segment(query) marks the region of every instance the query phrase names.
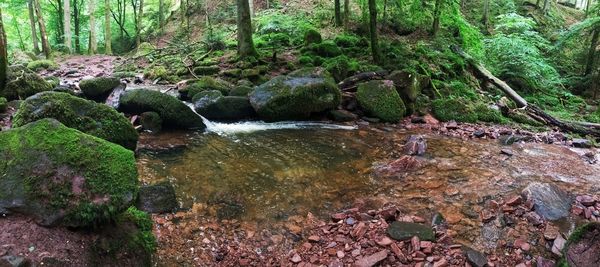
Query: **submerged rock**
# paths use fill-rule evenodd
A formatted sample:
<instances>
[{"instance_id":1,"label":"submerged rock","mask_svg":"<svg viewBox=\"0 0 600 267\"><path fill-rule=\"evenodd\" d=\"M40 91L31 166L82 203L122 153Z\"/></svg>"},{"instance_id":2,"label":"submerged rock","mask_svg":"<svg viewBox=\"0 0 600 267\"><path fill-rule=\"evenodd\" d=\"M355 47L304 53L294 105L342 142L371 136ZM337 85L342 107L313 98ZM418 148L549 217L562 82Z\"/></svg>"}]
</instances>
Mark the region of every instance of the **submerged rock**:
<instances>
[{"instance_id":1,"label":"submerged rock","mask_svg":"<svg viewBox=\"0 0 600 267\"><path fill-rule=\"evenodd\" d=\"M31 122L46 118L54 118L66 126L120 145L131 150L135 150L138 138L138 134L127 118L110 107L64 93L56 92L43 92L30 97L23 101L14 117L13 124L16 128Z\"/></svg>"},{"instance_id":2,"label":"submerged rock","mask_svg":"<svg viewBox=\"0 0 600 267\"><path fill-rule=\"evenodd\" d=\"M139 195L136 206L139 209L151 213L158 213L173 212L179 208L179 204L177 200L175 190L173 186L168 182L165 182L154 185L141 186L140 190Z\"/></svg>"},{"instance_id":3,"label":"submerged rock","mask_svg":"<svg viewBox=\"0 0 600 267\"><path fill-rule=\"evenodd\" d=\"M328 115L331 119L337 122L345 122L354 121L358 119L357 115L351 112L344 110L331 110Z\"/></svg>"},{"instance_id":4,"label":"submerged rock","mask_svg":"<svg viewBox=\"0 0 600 267\"><path fill-rule=\"evenodd\" d=\"M554 185L543 183L539 183L535 182L530 184L523 190L523 194L526 198L534 203L534 209L536 213L548 220L557 220L569 215L571 207L572 197L566 192Z\"/></svg>"},{"instance_id":5,"label":"submerged rock","mask_svg":"<svg viewBox=\"0 0 600 267\"><path fill-rule=\"evenodd\" d=\"M308 119L312 114L327 111L335 108L341 103L341 93L337 86L329 74L321 68L309 68L299 70L292 73L287 76L280 76L275 78L268 82L257 87L249 94L250 102L260 117L265 120L270 121L295 120L301 120Z\"/></svg>"},{"instance_id":6,"label":"submerged rock","mask_svg":"<svg viewBox=\"0 0 600 267\"><path fill-rule=\"evenodd\" d=\"M589 223L575 230L568 241L565 258L569 266L576 267L597 267L600 263L600 241L600 223L596 222Z\"/></svg>"},{"instance_id":7,"label":"submerged rock","mask_svg":"<svg viewBox=\"0 0 600 267\"><path fill-rule=\"evenodd\" d=\"M141 114L140 115L140 125L141 123L143 129L147 131L149 131L153 133L157 133L161 131L163 122L159 114L155 112L145 112Z\"/></svg>"},{"instance_id":8,"label":"submerged rock","mask_svg":"<svg viewBox=\"0 0 600 267\"><path fill-rule=\"evenodd\" d=\"M0 160L3 164L0 168L0 209L17 212L31 216L39 223L46 226L58 225L74 227L86 227L109 221L117 214L127 209L138 194L137 170L133 152L122 147L70 128L53 119L43 119L18 128L0 132Z\"/></svg>"},{"instance_id":9,"label":"submerged rock","mask_svg":"<svg viewBox=\"0 0 600 267\"><path fill-rule=\"evenodd\" d=\"M97 78L83 80L79 83L79 87L83 93L86 98L96 101L100 102L104 102L113 90L121 84L120 80L118 78L110 77L101 77Z\"/></svg>"},{"instance_id":10,"label":"submerged rock","mask_svg":"<svg viewBox=\"0 0 600 267\"><path fill-rule=\"evenodd\" d=\"M197 128L204 129L205 127L200 117L191 110L192 109L176 98L172 96L156 91L145 89L136 89L126 91L120 96L119 103L119 110L128 113L135 114L139 114L150 111L158 113L163 121L163 126L169 127L189 129L192 128Z\"/></svg>"},{"instance_id":11,"label":"submerged rock","mask_svg":"<svg viewBox=\"0 0 600 267\"><path fill-rule=\"evenodd\" d=\"M376 117L386 122L391 122L395 123L400 121L406 113L406 109L404 104L394 86L394 82L387 80L383 81L372 81L360 84L358 88L356 96L359 104L368 115Z\"/></svg>"},{"instance_id":12,"label":"submerged rock","mask_svg":"<svg viewBox=\"0 0 600 267\"><path fill-rule=\"evenodd\" d=\"M402 241L410 239L414 236L417 236L420 240L425 241L435 241L435 234L432 228L428 226L421 224L406 222L393 221L389 226L387 232L390 237L396 240Z\"/></svg>"}]
</instances>

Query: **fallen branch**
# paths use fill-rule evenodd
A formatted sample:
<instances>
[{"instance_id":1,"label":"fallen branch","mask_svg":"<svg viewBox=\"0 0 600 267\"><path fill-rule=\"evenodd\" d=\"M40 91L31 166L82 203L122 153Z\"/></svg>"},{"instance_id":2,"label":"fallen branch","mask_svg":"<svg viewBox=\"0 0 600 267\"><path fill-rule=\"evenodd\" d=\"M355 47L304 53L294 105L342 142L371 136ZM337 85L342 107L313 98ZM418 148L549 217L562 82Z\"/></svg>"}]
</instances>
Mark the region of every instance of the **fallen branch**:
<instances>
[{"instance_id":1,"label":"fallen branch","mask_svg":"<svg viewBox=\"0 0 600 267\"><path fill-rule=\"evenodd\" d=\"M460 48L460 47L453 45L451 48L454 52L464 58L468 64L472 67L475 72L475 74L478 78L495 86L501 90L522 109L533 119L547 125L557 127L564 131L586 135L590 135L600 139L600 124L585 123L565 121L555 118L538 107L529 103L515 91L505 82L495 76L488 70Z\"/></svg>"},{"instance_id":2,"label":"fallen branch","mask_svg":"<svg viewBox=\"0 0 600 267\"><path fill-rule=\"evenodd\" d=\"M360 73L358 74L347 78L343 81L338 84L341 90L344 91L350 91L356 89L358 83L371 80L377 80L384 79L384 77L390 72L383 70L385 71L372 72L368 72Z\"/></svg>"}]
</instances>

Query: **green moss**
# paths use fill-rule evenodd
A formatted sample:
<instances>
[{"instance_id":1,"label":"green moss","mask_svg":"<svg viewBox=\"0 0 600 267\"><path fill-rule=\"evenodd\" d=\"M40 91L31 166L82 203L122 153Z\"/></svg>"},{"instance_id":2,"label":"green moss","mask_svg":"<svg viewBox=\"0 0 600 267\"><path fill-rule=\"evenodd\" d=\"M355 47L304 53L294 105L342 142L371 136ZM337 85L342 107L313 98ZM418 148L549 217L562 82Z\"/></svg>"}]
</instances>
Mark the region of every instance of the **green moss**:
<instances>
[{"instance_id":1,"label":"green moss","mask_svg":"<svg viewBox=\"0 0 600 267\"><path fill-rule=\"evenodd\" d=\"M60 79L57 77L52 76L50 77L46 77L45 80L49 83L52 88L55 88L59 86L60 84Z\"/></svg>"},{"instance_id":2,"label":"green moss","mask_svg":"<svg viewBox=\"0 0 600 267\"><path fill-rule=\"evenodd\" d=\"M17 71L10 71L8 77L9 82L6 85L4 90L1 95L10 100L24 99L32 95L45 91L49 91L53 89L51 84L49 83L40 76L38 74L26 71L19 72Z\"/></svg>"},{"instance_id":3,"label":"green moss","mask_svg":"<svg viewBox=\"0 0 600 267\"><path fill-rule=\"evenodd\" d=\"M485 122L498 123L506 123L509 121L504 117L503 117L502 113L498 110L490 108L489 106L483 103L476 103L474 107L474 110L477 115L479 121Z\"/></svg>"},{"instance_id":4,"label":"green moss","mask_svg":"<svg viewBox=\"0 0 600 267\"><path fill-rule=\"evenodd\" d=\"M193 69L194 74L202 76L208 75L212 75L217 74L220 72L220 68L217 66L198 66Z\"/></svg>"},{"instance_id":5,"label":"green moss","mask_svg":"<svg viewBox=\"0 0 600 267\"><path fill-rule=\"evenodd\" d=\"M361 39L356 36L347 34L344 34L336 36L334 40L335 44L342 48L351 48L356 47L359 43Z\"/></svg>"},{"instance_id":6,"label":"green moss","mask_svg":"<svg viewBox=\"0 0 600 267\"><path fill-rule=\"evenodd\" d=\"M181 128L205 128L205 126L197 115L185 104L176 98L172 96L156 91L145 89L126 90L121 96L119 102L119 110L133 114L140 114L149 111L157 112L163 120L163 126Z\"/></svg>"},{"instance_id":7,"label":"green moss","mask_svg":"<svg viewBox=\"0 0 600 267\"><path fill-rule=\"evenodd\" d=\"M472 123L477 122L478 118L477 114L474 108L469 104L468 100L461 97L456 98L438 99L432 101L432 110L436 118L437 118L443 121L450 121L465 122Z\"/></svg>"},{"instance_id":8,"label":"green moss","mask_svg":"<svg viewBox=\"0 0 600 267\"><path fill-rule=\"evenodd\" d=\"M227 96L208 95L194 102L195 110L200 114L210 120L236 120L247 119L255 116L256 114L247 97ZM217 93L219 91L211 91ZM202 94L201 92L196 97Z\"/></svg>"},{"instance_id":9,"label":"green moss","mask_svg":"<svg viewBox=\"0 0 600 267\"><path fill-rule=\"evenodd\" d=\"M248 79L257 78L259 75L260 77L260 70L257 68L253 68L251 69L244 69L241 74L241 77L244 78Z\"/></svg>"},{"instance_id":10,"label":"green moss","mask_svg":"<svg viewBox=\"0 0 600 267\"><path fill-rule=\"evenodd\" d=\"M168 80L169 78L169 71L163 66L155 66L150 68L144 72L144 77L151 80L161 79L162 80Z\"/></svg>"},{"instance_id":11,"label":"green moss","mask_svg":"<svg viewBox=\"0 0 600 267\"><path fill-rule=\"evenodd\" d=\"M192 102L195 103L201 100L209 102L212 102L221 97L223 97L223 95L220 91L214 90L210 90L208 91L203 91L196 94L194 96L192 99Z\"/></svg>"},{"instance_id":12,"label":"green moss","mask_svg":"<svg viewBox=\"0 0 600 267\"><path fill-rule=\"evenodd\" d=\"M298 58L298 63L305 66L314 66L314 60L313 56L307 55L303 55Z\"/></svg>"},{"instance_id":13,"label":"green moss","mask_svg":"<svg viewBox=\"0 0 600 267\"><path fill-rule=\"evenodd\" d=\"M230 96L249 96L247 95L255 89L251 86L239 85L241 86L234 87L229 93Z\"/></svg>"},{"instance_id":14,"label":"green moss","mask_svg":"<svg viewBox=\"0 0 600 267\"><path fill-rule=\"evenodd\" d=\"M83 80L79 83L79 86L85 96L90 99L103 102L107 98L114 88L118 87L121 83L118 78L110 77L98 77L100 78L95 78Z\"/></svg>"},{"instance_id":15,"label":"green moss","mask_svg":"<svg viewBox=\"0 0 600 267\"><path fill-rule=\"evenodd\" d=\"M317 55L319 56L328 58L335 57L339 56L343 54L342 50L333 42L331 41L324 41L326 42L319 43L315 43L307 46L301 49L301 53L305 55L311 55L309 54Z\"/></svg>"},{"instance_id":16,"label":"green moss","mask_svg":"<svg viewBox=\"0 0 600 267\"><path fill-rule=\"evenodd\" d=\"M199 79L191 84L187 87L180 91L185 99L191 99L198 93L204 91L215 90L220 91L223 95L227 95L231 89L224 81L218 80L211 77L206 76Z\"/></svg>"},{"instance_id":17,"label":"green moss","mask_svg":"<svg viewBox=\"0 0 600 267\"><path fill-rule=\"evenodd\" d=\"M6 111L8 106L7 103L8 102L6 98L2 97L0 97L0 113L2 113Z\"/></svg>"},{"instance_id":18,"label":"green moss","mask_svg":"<svg viewBox=\"0 0 600 267\"><path fill-rule=\"evenodd\" d=\"M159 132L162 128L162 124L163 122L158 113L154 112L145 112L141 114L140 115L140 123L145 131L146 130L156 133Z\"/></svg>"},{"instance_id":19,"label":"green moss","mask_svg":"<svg viewBox=\"0 0 600 267\"><path fill-rule=\"evenodd\" d=\"M20 210L34 216L44 225L59 223L66 226L84 227L97 225L111 220L127 208L138 192L137 170L133 152L122 147L67 127L52 119L44 119L24 126L0 133L0 158L11 158L0 163L0 188L7 190L0 194L0 204L3 200L26 199L25 205Z\"/></svg>"},{"instance_id":20,"label":"green moss","mask_svg":"<svg viewBox=\"0 0 600 267\"><path fill-rule=\"evenodd\" d=\"M141 211L134 207L131 207L122 215L122 219L127 220L133 223L138 227L138 231L133 233L130 239L134 246L143 248L146 252L151 253L155 252L157 246L157 242L155 237L152 231L153 226L153 222L151 217L147 212Z\"/></svg>"},{"instance_id":21,"label":"green moss","mask_svg":"<svg viewBox=\"0 0 600 267\"><path fill-rule=\"evenodd\" d=\"M338 82L340 82L358 71L360 67L358 61L351 59L344 55L326 60L323 64L323 67L333 75L334 79Z\"/></svg>"},{"instance_id":22,"label":"green moss","mask_svg":"<svg viewBox=\"0 0 600 267\"><path fill-rule=\"evenodd\" d=\"M304 42L306 46L313 44L319 44L322 42L322 38L320 33L316 30L314 29L310 29L306 31L304 35Z\"/></svg>"},{"instance_id":23,"label":"green moss","mask_svg":"<svg viewBox=\"0 0 600 267\"><path fill-rule=\"evenodd\" d=\"M120 79L128 78L132 78L136 76L136 73L131 71L122 71L118 72L114 72L113 74L113 77Z\"/></svg>"},{"instance_id":24,"label":"green moss","mask_svg":"<svg viewBox=\"0 0 600 267\"><path fill-rule=\"evenodd\" d=\"M27 68L34 71L38 71L44 69L50 70L54 70L58 68L58 66L54 61L50 60L34 60L36 61L32 61L27 64Z\"/></svg>"},{"instance_id":25,"label":"green moss","mask_svg":"<svg viewBox=\"0 0 600 267\"><path fill-rule=\"evenodd\" d=\"M406 108L403 102L395 88L392 81L387 80L385 81L372 81L360 84L357 91L356 97L359 104L368 115L376 117L386 122L398 122L402 119L406 112Z\"/></svg>"},{"instance_id":26,"label":"green moss","mask_svg":"<svg viewBox=\"0 0 600 267\"><path fill-rule=\"evenodd\" d=\"M56 119L68 127L74 128L86 133L120 145L132 150L135 150L138 138L137 132L133 127L127 118L110 107L70 95L71 94L56 92L44 92L31 97L21 103L19 108L13 119L13 126L18 127L22 126L28 123L47 118L52 118Z\"/></svg>"}]
</instances>

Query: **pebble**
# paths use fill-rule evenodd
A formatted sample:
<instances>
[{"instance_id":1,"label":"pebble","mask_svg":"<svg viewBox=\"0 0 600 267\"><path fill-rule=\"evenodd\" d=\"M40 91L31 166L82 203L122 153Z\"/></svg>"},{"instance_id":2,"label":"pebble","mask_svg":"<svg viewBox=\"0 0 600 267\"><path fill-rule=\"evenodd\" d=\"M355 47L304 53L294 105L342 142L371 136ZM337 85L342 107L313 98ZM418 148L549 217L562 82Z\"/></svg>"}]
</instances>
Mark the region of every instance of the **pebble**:
<instances>
[{"instance_id":1,"label":"pebble","mask_svg":"<svg viewBox=\"0 0 600 267\"><path fill-rule=\"evenodd\" d=\"M361 258L355 262L355 266L358 267L370 267L374 266L381 261L387 258L388 254L387 250L382 250L378 252L369 256Z\"/></svg>"},{"instance_id":2,"label":"pebble","mask_svg":"<svg viewBox=\"0 0 600 267\"><path fill-rule=\"evenodd\" d=\"M340 258L340 259L345 257L345 253L342 251L337 251L337 253L336 253L338 258Z\"/></svg>"},{"instance_id":3,"label":"pebble","mask_svg":"<svg viewBox=\"0 0 600 267\"><path fill-rule=\"evenodd\" d=\"M322 239L318 236L316 235L312 235L308 237L308 239L310 242L314 242L316 243L320 241Z\"/></svg>"},{"instance_id":4,"label":"pebble","mask_svg":"<svg viewBox=\"0 0 600 267\"><path fill-rule=\"evenodd\" d=\"M384 247L389 245L392 244L393 241L389 238L387 237L383 237L382 239L376 242L379 245Z\"/></svg>"},{"instance_id":5,"label":"pebble","mask_svg":"<svg viewBox=\"0 0 600 267\"><path fill-rule=\"evenodd\" d=\"M302 259L300 255L298 254L294 254L292 258L291 259L292 262L294 263L298 263L302 261Z\"/></svg>"},{"instance_id":6,"label":"pebble","mask_svg":"<svg viewBox=\"0 0 600 267\"><path fill-rule=\"evenodd\" d=\"M354 218L350 217L346 219L346 224L350 225L354 225L356 221Z\"/></svg>"}]
</instances>

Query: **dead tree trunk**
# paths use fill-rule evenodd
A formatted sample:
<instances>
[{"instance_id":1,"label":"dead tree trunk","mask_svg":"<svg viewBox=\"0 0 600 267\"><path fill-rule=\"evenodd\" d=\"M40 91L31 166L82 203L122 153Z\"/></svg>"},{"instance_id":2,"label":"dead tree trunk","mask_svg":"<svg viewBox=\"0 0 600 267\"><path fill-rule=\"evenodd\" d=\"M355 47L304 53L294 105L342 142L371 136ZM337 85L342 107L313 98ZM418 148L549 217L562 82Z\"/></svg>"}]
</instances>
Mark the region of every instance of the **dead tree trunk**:
<instances>
[{"instance_id":1,"label":"dead tree trunk","mask_svg":"<svg viewBox=\"0 0 600 267\"><path fill-rule=\"evenodd\" d=\"M516 103L518 107L524 109L529 116L535 120L550 126L556 127L564 131L586 135L590 135L600 139L600 124L583 123L562 121L548 114L538 107L529 103L523 98L506 83L495 76L470 56L457 46L452 46L452 50L466 60L473 69L478 78L495 86L501 90L511 99Z\"/></svg>"}]
</instances>

